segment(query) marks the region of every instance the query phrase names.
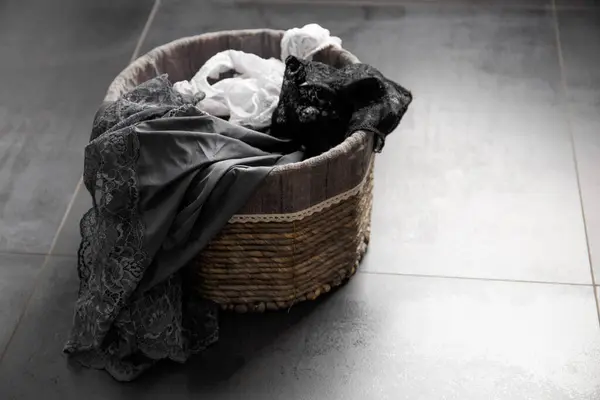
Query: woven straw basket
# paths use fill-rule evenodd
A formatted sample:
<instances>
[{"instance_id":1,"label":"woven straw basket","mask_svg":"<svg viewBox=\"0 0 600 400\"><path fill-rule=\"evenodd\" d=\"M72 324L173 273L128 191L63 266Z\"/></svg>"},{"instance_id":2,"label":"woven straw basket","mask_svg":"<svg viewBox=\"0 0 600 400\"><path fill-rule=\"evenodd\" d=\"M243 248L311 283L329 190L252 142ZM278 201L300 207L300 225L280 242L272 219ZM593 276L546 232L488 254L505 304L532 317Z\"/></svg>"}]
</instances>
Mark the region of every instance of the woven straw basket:
<instances>
[{"instance_id":1,"label":"woven straw basket","mask_svg":"<svg viewBox=\"0 0 600 400\"><path fill-rule=\"evenodd\" d=\"M369 239L373 181L373 143L371 135L358 131L337 147L317 157L298 163L276 167L237 215L233 216L223 231L213 240L189 267L194 289L203 296L218 303L225 309L241 312L272 310L287 308L300 301L311 300L341 284L353 275L366 250ZM280 56L280 43L283 32L272 30L244 30L213 33L180 39L153 50L130 65L111 84L105 100L112 101L141 83L163 73L168 73L171 81L190 79L210 57L220 51L231 49L254 53L265 58ZM357 58L345 50L326 49L315 56L315 60L339 67L358 62Z\"/></svg>"}]
</instances>

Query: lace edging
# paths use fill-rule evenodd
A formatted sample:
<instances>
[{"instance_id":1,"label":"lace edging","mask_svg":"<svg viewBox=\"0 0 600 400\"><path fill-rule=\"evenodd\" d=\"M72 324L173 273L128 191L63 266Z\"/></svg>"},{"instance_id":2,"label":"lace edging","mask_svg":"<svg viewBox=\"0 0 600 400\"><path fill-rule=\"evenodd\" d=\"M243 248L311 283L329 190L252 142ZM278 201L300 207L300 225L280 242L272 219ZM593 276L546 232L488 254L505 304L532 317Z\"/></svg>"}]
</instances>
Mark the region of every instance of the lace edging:
<instances>
[{"instance_id":1,"label":"lace edging","mask_svg":"<svg viewBox=\"0 0 600 400\"><path fill-rule=\"evenodd\" d=\"M358 185L347 191L339 194L298 212L282 214L238 214L233 216L229 221L229 223L250 223L273 222L289 222L298 221L313 215L353 197L359 194L365 185L372 171L373 166L373 162L370 162L369 166L362 180Z\"/></svg>"}]
</instances>

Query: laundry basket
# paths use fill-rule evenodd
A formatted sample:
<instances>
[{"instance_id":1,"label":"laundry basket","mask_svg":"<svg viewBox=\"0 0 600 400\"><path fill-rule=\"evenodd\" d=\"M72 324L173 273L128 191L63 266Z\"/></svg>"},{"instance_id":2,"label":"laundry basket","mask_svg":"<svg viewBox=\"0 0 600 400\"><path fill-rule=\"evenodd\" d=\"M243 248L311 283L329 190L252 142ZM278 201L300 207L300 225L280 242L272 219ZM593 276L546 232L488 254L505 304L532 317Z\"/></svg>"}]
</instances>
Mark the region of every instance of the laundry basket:
<instances>
[{"instance_id":1,"label":"laundry basket","mask_svg":"<svg viewBox=\"0 0 600 400\"><path fill-rule=\"evenodd\" d=\"M373 136L359 131L331 150L317 157L298 163L275 167L239 213L233 216L225 228L209 244L188 267L191 286L201 295L218 303L225 309L239 312L260 311L287 308L300 301L311 300L341 284L353 275L366 250L369 239L373 189ZM113 101L142 82L167 72L171 81L189 80L208 59L219 51L233 49L253 53L265 58L280 56L280 42L284 32L266 29L219 32L180 39L153 50L130 65L111 83L105 100ZM329 48L314 56L316 60L338 67L358 62L357 58L345 50Z\"/></svg>"}]
</instances>

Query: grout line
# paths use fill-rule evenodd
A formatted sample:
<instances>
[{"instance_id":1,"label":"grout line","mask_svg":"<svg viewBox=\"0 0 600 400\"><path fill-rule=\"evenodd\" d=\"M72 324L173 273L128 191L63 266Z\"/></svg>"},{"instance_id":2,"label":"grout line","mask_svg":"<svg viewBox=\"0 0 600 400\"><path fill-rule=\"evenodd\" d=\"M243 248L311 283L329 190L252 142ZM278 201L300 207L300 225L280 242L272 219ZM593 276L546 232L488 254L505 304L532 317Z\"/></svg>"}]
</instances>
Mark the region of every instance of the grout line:
<instances>
[{"instance_id":1,"label":"grout line","mask_svg":"<svg viewBox=\"0 0 600 400\"><path fill-rule=\"evenodd\" d=\"M0 256L7 256L30 257L34 257L41 258L49 256L49 253L30 252L18 251L0 251ZM77 258L77 256L72 254L62 253L53 253L52 255L53 257L70 258Z\"/></svg>"},{"instance_id":2,"label":"grout line","mask_svg":"<svg viewBox=\"0 0 600 400\"><path fill-rule=\"evenodd\" d=\"M145 24L139 37L129 62L132 63L139 55L139 53L148 33L159 8L160 8L161 0L154 0L154 3ZM73 206L77 195L83 184L83 177L80 177L66 210L52 241L48 255L52 255L58 239Z\"/></svg>"},{"instance_id":3,"label":"grout line","mask_svg":"<svg viewBox=\"0 0 600 400\"><path fill-rule=\"evenodd\" d=\"M47 253L34 253L18 252L4 251L0 251L0 257L11 257L9 256L19 257L43 258L45 263L45 258L51 255ZM59 253L57 254L53 254L50 256L56 258L71 259L77 259L77 256L75 255L63 253Z\"/></svg>"},{"instance_id":4,"label":"grout line","mask_svg":"<svg viewBox=\"0 0 600 400\"><path fill-rule=\"evenodd\" d=\"M44 257L48 255L48 253L33 252L17 251L13 251L7 250L9 251L0 251L0 256L23 256L40 257Z\"/></svg>"},{"instance_id":5,"label":"grout line","mask_svg":"<svg viewBox=\"0 0 600 400\"><path fill-rule=\"evenodd\" d=\"M29 308L32 299L37 289L41 275L53 254L54 248L67 219L68 215L72 208L77 194L82 185L82 177L80 177L74 192L59 226L55 234L49 251L45 256L41 266L36 274L33 287L28 296L24 307L5 345L1 350L0 355L0 363L1 363L7 350L20 326L24 316ZM131 57L130 62L136 59L153 21L161 4L161 0L154 0L153 6L149 14L143 29L139 37Z\"/></svg>"},{"instance_id":6,"label":"grout line","mask_svg":"<svg viewBox=\"0 0 600 400\"><path fill-rule=\"evenodd\" d=\"M53 254L59 236L63 229L67 219L73 207L75 200L80 189L82 185L82 178L81 176L76 186L72 196L68 204L62 219L55 234L49 250L47 255L49 256Z\"/></svg>"},{"instance_id":7,"label":"grout line","mask_svg":"<svg viewBox=\"0 0 600 400\"><path fill-rule=\"evenodd\" d=\"M514 10L552 11L555 8L562 10L575 11L600 11L600 6L566 5L557 6L554 1L548 4L542 5L517 3L501 4L503 3L475 4L460 1L449 4L443 0L408 0L399 2L394 0L288 0L228 0L225 5L232 6L260 6L264 5L277 6L333 6L356 7L385 8L402 8L408 6L434 6L450 8L490 8Z\"/></svg>"},{"instance_id":8,"label":"grout line","mask_svg":"<svg viewBox=\"0 0 600 400\"><path fill-rule=\"evenodd\" d=\"M580 209L584 230L589 268L593 287L596 287L596 282L591 254L589 235L583 198L583 194L581 186L581 180L577 155L577 151L573 129L572 118L572 112L570 104L570 100L568 94L568 87L565 74L566 69L564 59L558 13L556 6L556 0L552 0L552 9L555 28L555 35L562 90L564 98L566 114L566 120L571 143L572 155L576 176L577 185L579 197ZM596 305L597 315L599 326L600 324L600 306L597 291L594 289L594 297Z\"/></svg>"},{"instance_id":9,"label":"grout line","mask_svg":"<svg viewBox=\"0 0 600 400\"><path fill-rule=\"evenodd\" d=\"M382 272L374 271L359 271L357 273L364 274L405 277L428 278L443 279L464 280L484 282L520 283L550 285L563 286L591 287L592 288L596 287L592 284L583 283L563 282L532 280L513 279L493 278L469 277L445 275L431 274L401 273Z\"/></svg>"},{"instance_id":10,"label":"grout line","mask_svg":"<svg viewBox=\"0 0 600 400\"><path fill-rule=\"evenodd\" d=\"M155 0L151 10L133 51L129 63L133 62L138 56L144 41L146 38L152 23L161 4L161 0ZM83 177L80 177L72 196L68 204L64 215L55 234L49 250L48 255L53 255L57 241L62 231L73 206L78 193L83 185Z\"/></svg>"},{"instance_id":11,"label":"grout line","mask_svg":"<svg viewBox=\"0 0 600 400\"><path fill-rule=\"evenodd\" d=\"M139 55L142 45L146 38L152 24L161 5L161 0L155 0L152 8L149 14L148 18L140 35L131 57L130 63L134 61Z\"/></svg>"}]
</instances>

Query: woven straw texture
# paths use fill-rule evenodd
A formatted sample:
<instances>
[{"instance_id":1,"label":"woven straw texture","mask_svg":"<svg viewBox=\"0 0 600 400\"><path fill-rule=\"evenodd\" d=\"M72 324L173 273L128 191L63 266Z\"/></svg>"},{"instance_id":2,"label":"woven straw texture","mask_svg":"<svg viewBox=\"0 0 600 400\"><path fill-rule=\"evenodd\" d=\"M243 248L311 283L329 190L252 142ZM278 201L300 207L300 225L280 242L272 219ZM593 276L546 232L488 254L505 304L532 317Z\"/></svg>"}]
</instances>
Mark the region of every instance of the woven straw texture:
<instances>
[{"instance_id":1,"label":"woven straw texture","mask_svg":"<svg viewBox=\"0 0 600 400\"><path fill-rule=\"evenodd\" d=\"M345 281L354 274L368 244L373 190L373 137L361 131L354 134L337 147L319 156L297 163L276 167L242 209L188 268L193 288L203 296L220 304L225 309L245 312L287 308L298 302L315 298ZM190 79L211 56L222 50L233 49L254 53L263 57L279 57L282 31L268 30L245 30L213 33L177 40L153 50L130 65L114 80L104 100L112 101L146 80L167 72L172 81ZM327 49L314 56L316 60L338 67L358 62L357 58L345 50Z\"/></svg>"}]
</instances>

